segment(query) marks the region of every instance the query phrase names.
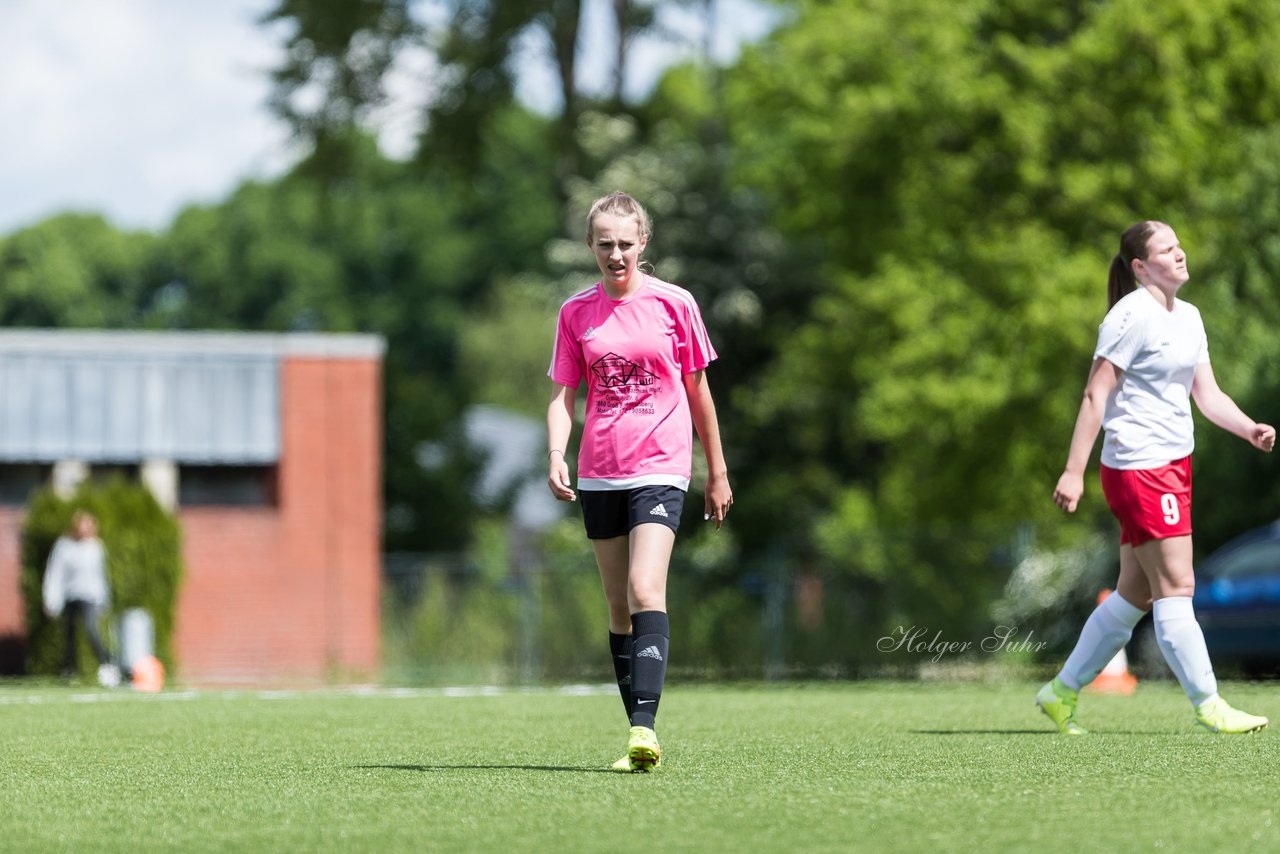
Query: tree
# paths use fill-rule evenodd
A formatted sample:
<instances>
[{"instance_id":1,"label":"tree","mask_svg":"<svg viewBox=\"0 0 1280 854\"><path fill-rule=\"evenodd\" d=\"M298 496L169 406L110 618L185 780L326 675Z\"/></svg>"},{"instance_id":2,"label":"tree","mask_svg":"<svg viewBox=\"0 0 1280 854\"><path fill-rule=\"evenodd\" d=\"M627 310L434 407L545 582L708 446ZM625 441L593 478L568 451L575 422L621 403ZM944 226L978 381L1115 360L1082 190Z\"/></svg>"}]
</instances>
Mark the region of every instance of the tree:
<instances>
[{"instance_id":1,"label":"tree","mask_svg":"<svg viewBox=\"0 0 1280 854\"><path fill-rule=\"evenodd\" d=\"M870 0L859 3L799 2L791 24L743 59L726 80L737 176L767 196L787 237L819 245L823 266L811 284L812 314L792 335L745 409L759 435L788 435L788 457L755 474L761 481L804 497L785 519L830 565L873 581L889 613L976 614L1008 568L994 547L1023 521L1041 524L1042 537L1069 539L1106 515L1095 496L1079 519L1062 523L1047 498L1061 465L1103 304L1105 269L1120 229L1152 215L1189 227L1208 217L1196 189L1217 186L1246 167L1249 134L1276 130L1280 65L1263 56L1280 29L1277 10L1237 0L1044 4L1001 0ZM990 548L963 549L965 531L990 540ZM1206 246L1209 265L1227 262Z\"/></svg>"},{"instance_id":2,"label":"tree","mask_svg":"<svg viewBox=\"0 0 1280 854\"><path fill-rule=\"evenodd\" d=\"M133 321L160 239L148 233L121 233L98 215L62 214L22 230L0 242L0 327L34 327L49 326L94 327L129 325Z\"/></svg>"},{"instance_id":3,"label":"tree","mask_svg":"<svg viewBox=\"0 0 1280 854\"><path fill-rule=\"evenodd\" d=\"M313 151L307 162L323 174L341 175L357 130L367 130L371 113L385 101L385 78L405 50L427 50L435 69L421 84L432 93L425 106L417 159L436 168L450 166L470 176L478 167L482 140L492 133L496 119L515 104L515 58L529 38L544 43L556 71L560 110L550 129L558 158L554 166L559 188L580 171L575 129L583 110L593 105L577 79L585 8L581 0L442 0L430 25L416 20L411 0L370 0L337 6L318 0L280 0L262 18L263 24L288 24L285 61L273 71L272 109L292 127L296 137ZM621 108L630 48L637 35L656 29L661 0L610 0L617 34L608 106ZM710 22L713 0L698 0ZM666 5L682 5L691 0L666 0Z\"/></svg>"},{"instance_id":4,"label":"tree","mask_svg":"<svg viewBox=\"0 0 1280 854\"><path fill-rule=\"evenodd\" d=\"M268 106L292 127L295 137L312 147L308 162L323 174L343 174L371 112L386 102L385 78L401 49L420 35L420 28L412 19L409 0L365 0L337 4L323 0L277 0L277 4L260 18L263 25L286 24L290 30L284 41L285 59L272 73L274 87Z\"/></svg>"}]
</instances>

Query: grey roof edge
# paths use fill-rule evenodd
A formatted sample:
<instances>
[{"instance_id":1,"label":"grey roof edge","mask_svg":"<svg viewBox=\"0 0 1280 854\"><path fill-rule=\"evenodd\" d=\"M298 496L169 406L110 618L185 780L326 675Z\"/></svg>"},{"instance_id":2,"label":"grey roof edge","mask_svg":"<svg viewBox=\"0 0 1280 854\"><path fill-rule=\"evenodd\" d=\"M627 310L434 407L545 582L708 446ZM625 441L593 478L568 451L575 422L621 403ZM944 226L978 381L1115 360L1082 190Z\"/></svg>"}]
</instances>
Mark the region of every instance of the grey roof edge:
<instances>
[{"instance_id":1,"label":"grey roof edge","mask_svg":"<svg viewBox=\"0 0 1280 854\"><path fill-rule=\"evenodd\" d=\"M33 329L0 329L0 353L67 354L137 354L141 355L194 354L346 359L380 359L386 351L385 339L380 335L345 333L276 333L201 331L144 331Z\"/></svg>"}]
</instances>

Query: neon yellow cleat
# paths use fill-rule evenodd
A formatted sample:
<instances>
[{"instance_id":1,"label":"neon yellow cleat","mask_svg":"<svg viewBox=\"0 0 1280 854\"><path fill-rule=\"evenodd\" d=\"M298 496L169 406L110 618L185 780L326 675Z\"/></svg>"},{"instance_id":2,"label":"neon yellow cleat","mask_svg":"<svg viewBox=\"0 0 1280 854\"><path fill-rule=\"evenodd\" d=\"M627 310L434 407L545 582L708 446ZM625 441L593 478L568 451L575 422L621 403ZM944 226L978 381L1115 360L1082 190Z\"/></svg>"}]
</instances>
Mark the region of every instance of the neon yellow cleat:
<instances>
[{"instance_id":1,"label":"neon yellow cleat","mask_svg":"<svg viewBox=\"0 0 1280 854\"><path fill-rule=\"evenodd\" d=\"M617 760L610 766L611 770L623 772L632 772L629 754L628 756L624 756Z\"/></svg>"},{"instance_id":2,"label":"neon yellow cleat","mask_svg":"<svg viewBox=\"0 0 1280 854\"><path fill-rule=\"evenodd\" d=\"M630 730L628 746L628 758L631 770L636 771L650 771L658 768L661 760L661 750L653 730L647 727L639 726L633 726Z\"/></svg>"},{"instance_id":3,"label":"neon yellow cleat","mask_svg":"<svg viewBox=\"0 0 1280 854\"><path fill-rule=\"evenodd\" d=\"M1079 692L1069 688L1056 677L1043 686L1036 695L1035 702L1042 712L1054 722L1060 733L1067 735L1084 735L1089 732L1076 722L1075 715Z\"/></svg>"},{"instance_id":4,"label":"neon yellow cleat","mask_svg":"<svg viewBox=\"0 0 1280 854\"><path fill-rule=\"evenodd\" d=\"M1231 734L1243 734L1259 731L1269 724L1268 718L1243 712L1230 706L1226 701L1219 697L1204 702L1195 709L1197 724L1214 733Z\"/></svg>"}]
</instances>

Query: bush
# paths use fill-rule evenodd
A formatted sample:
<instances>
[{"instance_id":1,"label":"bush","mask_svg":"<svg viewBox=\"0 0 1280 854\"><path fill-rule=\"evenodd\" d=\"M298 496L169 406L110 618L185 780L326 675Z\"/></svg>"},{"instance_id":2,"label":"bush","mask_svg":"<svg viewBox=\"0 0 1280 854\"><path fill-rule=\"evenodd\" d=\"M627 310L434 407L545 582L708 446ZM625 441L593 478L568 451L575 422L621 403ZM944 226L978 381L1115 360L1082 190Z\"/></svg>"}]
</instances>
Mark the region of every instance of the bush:
<instances>
[{"instance_id":1,"label":"bush","mask_svg":"<svg viewBox=\"0 0 1280 854\"><path fill-rule=\"evenodd\" d=\"M176 598L182 573L179 526L175 517L165 511L146 488L117 477L101 485L86 481L71 499L64 500L47 488L35 492L29 500L22 535L22 563L21 586L24 599L27 631L27 673L57 675L63 659L65 637L58 620L50 620L43 611L42 585L48 557L57 538L66 531L73 513L85 509L98 518L100 535L107 549L111 600L106 616L111 626L129 608L144 608L154 620L156 655L172 674L173 670L172 639ZM83 639L84 646L78 659L85 676L95 662Z\"/></svg>"}]
</instances>

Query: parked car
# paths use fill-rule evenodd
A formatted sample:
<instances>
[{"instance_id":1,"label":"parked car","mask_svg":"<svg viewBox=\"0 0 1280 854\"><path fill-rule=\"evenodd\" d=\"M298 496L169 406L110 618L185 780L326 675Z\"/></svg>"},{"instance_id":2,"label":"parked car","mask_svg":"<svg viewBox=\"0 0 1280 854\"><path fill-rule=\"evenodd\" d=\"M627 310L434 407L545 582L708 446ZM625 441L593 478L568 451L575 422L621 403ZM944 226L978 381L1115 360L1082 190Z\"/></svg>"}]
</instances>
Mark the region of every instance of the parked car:
<instances>
[{"instance_id":1,"label":"parked car","mask_svg":"<svg viewBox=\"0 0 1280 854\"><path fill-rule=\"evenodd\" d=\"M1217 550L1198 566L1194 605L1213 662L1236 662L1249 675L1280 674L1280 520L1239 536Z\"/></svg>"}]
</instances>

